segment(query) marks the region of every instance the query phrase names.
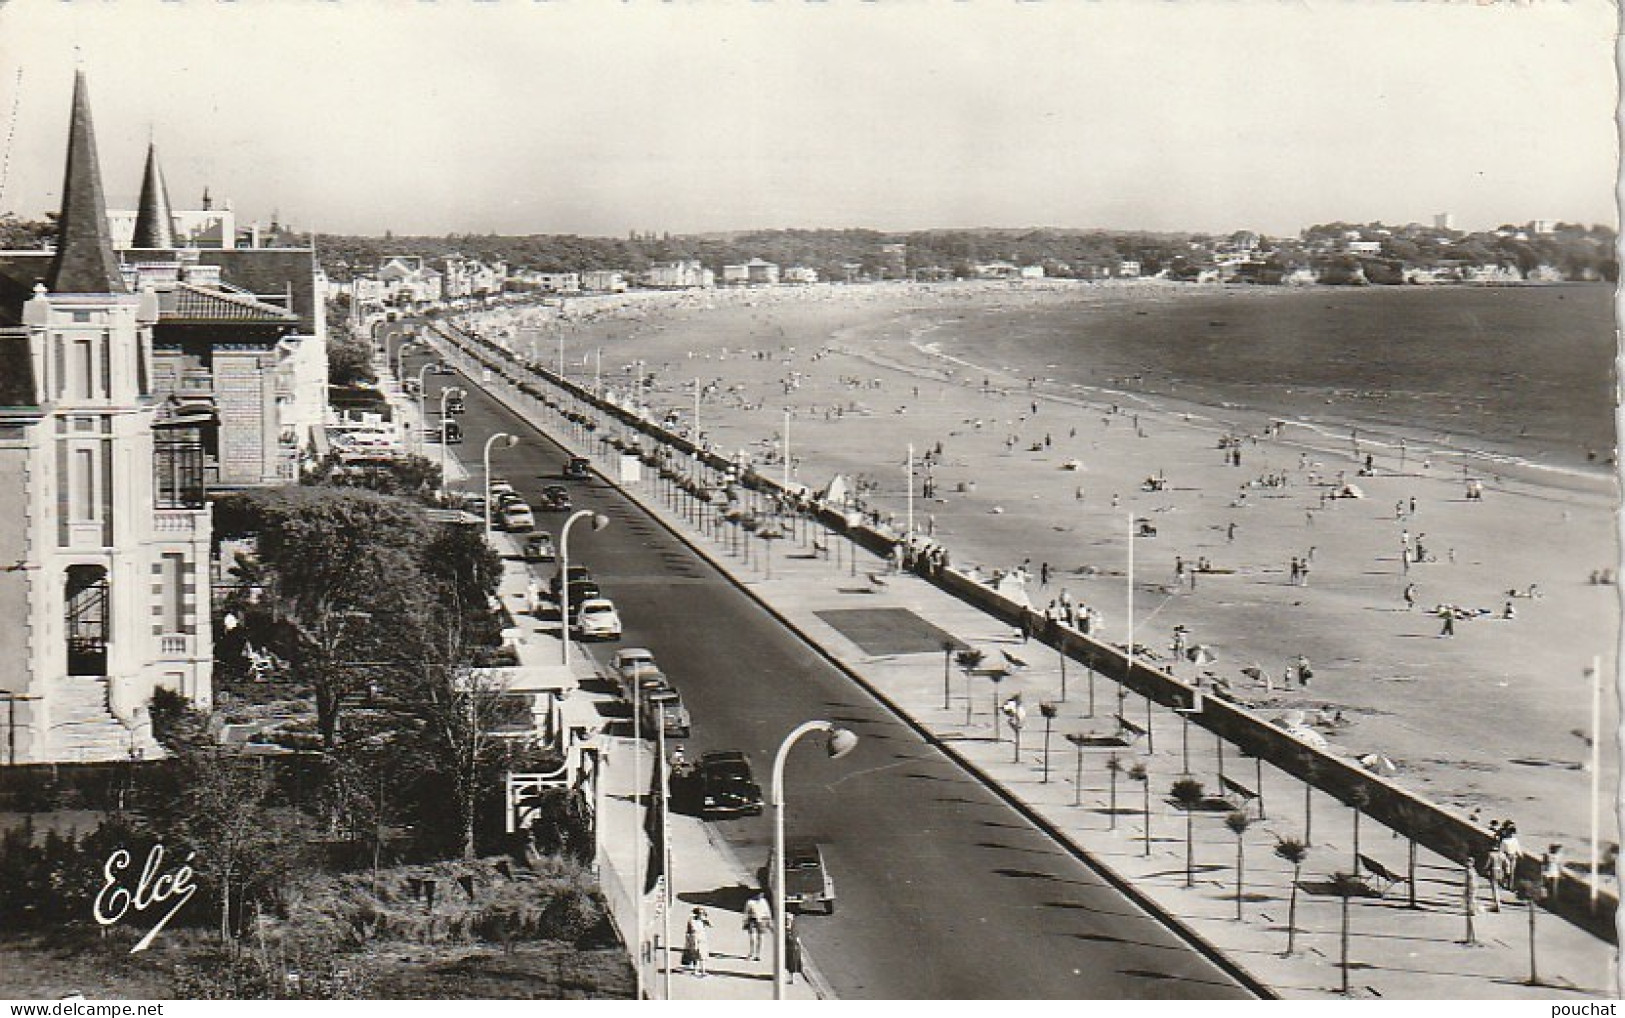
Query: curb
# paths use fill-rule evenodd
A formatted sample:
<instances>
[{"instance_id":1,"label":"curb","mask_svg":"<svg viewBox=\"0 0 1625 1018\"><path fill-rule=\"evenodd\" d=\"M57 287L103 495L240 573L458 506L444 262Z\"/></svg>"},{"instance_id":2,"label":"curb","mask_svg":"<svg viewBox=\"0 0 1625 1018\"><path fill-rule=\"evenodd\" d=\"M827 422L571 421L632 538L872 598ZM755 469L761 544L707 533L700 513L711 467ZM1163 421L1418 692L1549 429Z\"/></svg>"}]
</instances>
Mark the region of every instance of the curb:
<instances>
[{"instance_id":1,"label":"curb","mask_svg":"<svg viewBox=\"0 0 1625 1018\"><path fill-rule=\"evenodd\" d=\"M1099 861L1038 813L990 777L909 714L861 675L834 655L730 571L707 548L695 542L665 517L665 512L656 505L651 507L640 492L624 487L607 477L595 463L591 469L606 483L633 501L667 532L707 562L715 571L808 647L976 781L1033 824L1077 860L1083 863L1222 971L1260 999L1273 1000L1282 999L1270 986L1212 945L1171 912L1167 911L1110 867ZM487 392L534 427L562 450L574 452L574 448L537 424L505 397L487 388ZM826 985L821 979L815 986Z\"/></svg>"}]
</instances>

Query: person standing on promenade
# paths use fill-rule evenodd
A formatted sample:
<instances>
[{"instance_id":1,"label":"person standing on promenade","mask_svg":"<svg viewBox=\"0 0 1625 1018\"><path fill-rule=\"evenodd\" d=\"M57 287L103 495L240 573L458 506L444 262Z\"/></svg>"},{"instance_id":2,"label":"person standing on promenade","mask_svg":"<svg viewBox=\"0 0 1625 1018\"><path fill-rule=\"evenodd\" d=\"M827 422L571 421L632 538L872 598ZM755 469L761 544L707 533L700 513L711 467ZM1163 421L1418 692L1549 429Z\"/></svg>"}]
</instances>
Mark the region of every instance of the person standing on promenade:
<instances>
[{"instance_id":1,"label":"person standing on promenade","mask_svg":"<svg viewBox=\"0 0 1625 1018\"><path fill-rule=\"evenodd\" d=\"M794 917L787 913L784 918L784 965L787 984L793 984L796 976L804 972L804 959L799 937L794 928Z\"/></svg>"},{"instance_id":2,"label":"person standing on promenade","mask_svg":"<svg viewBox=\"0 0 1625 1018\"><path fill-rule=\"evenodd\" d=\"M706 910L701 907L696 907L691 914L685 929L685 937L682 960L686 970L698 978L704 978L707 974L706 970L709 954L708 936L710 923Z\"/></svg>"},{"instance_id":3,"label":"person standing on promenade","mask_svg":"<svg viewBox=\"0 0 1625 1018\"><path fill-rule=\"evenodd\" d=\"M771 929L772 918L771 911L764 892L758 889L747 902L744 912L744 928L748 935L749 949L749 960L760 961L764 937Z\"/></svg>"}]
</instances>

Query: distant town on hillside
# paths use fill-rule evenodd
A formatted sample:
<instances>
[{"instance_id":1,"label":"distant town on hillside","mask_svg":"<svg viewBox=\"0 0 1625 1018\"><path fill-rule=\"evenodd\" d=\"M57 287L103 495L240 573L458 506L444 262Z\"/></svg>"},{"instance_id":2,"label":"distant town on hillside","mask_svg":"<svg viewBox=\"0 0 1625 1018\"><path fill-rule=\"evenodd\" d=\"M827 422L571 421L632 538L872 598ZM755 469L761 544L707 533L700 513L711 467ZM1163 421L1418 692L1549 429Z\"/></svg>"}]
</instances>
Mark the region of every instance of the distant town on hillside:
<instances>
[{"instance_id":1,"label":"distant town on hillside","mask_svg":"<svg viewBox=\"0 0 1625 1018\"><path fill-rule=\"evenodd\" d=\"M1609 227L1540 220L1476 232L1456 230L1448 213L1435 216L1431 225L1334 222L1310 226L1294 237L1274 237L1243 230L1224 235L1071 229L949 229L894 233L866 229L766 230L691 235L636 231L623 238L549 235L354 236L298 233L276 223L250 228L256 245L316 246L328 276L338 283L374 273L393 256L433 262L452 257L507 265L506 290L567 292L649 286L661 288L886 280L1159 278L1190 282L1373 285L1480 282L1617 281L1616 231ZM0 248L39 248L52 242L54 221L27 221L10 214L0 216Z\"/></svg>"}]
</instances>

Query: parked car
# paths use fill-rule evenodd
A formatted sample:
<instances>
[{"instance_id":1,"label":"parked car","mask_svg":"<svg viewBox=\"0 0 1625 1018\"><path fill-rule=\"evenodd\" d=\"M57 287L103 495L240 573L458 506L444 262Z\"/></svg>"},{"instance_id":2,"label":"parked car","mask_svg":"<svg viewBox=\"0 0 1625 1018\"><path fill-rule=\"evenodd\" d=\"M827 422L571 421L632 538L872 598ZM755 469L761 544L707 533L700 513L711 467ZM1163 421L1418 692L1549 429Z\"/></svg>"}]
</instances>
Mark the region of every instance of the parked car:
<instances>
[{"instance_id":1,"label":"parked car","mask_svg":"<svg viewBox=\"0 0 1625 1018\"><path fill-rule=\"evenodd\" d=\"M516 490L511 483L502 478L492 478L486 487L489 496L494 499L505 493L513 494L517 494Z\"/></svg>"},{"instance_id":2,"label":"parked car","mask_svg":"<svg viewBox=\"0 0 1625 1018\"><path fill-rule=\"evenodd\" d=\"M616 682L621 688L625 688L627 682L641 674L652 673L658 674L659 670L652 652L645 648L634 647L617 650L612 658L611 667Z\"/></svg>"},{"instance_id":3,"label":"parked car","mask_svg":"<svg viewBox=\"0 0 1625 1018\"><path fill-rule=\"evenodd\" d=\"M636 692L636 702L640 704L644 698L656 693L675 688L667 676L660 671L642 671L622 680L620 691L621 699L629 705L634 704L634 689Z\"/></svg>"},{"instance_id":4,"label":"parked car","mask_svg":"<svg viewBox=\"0 0 1625 1018\"><path fill-rule=\"evenodd\" d=\"M522 502L513 502L501 507L501 523L502 529L512 532L528 532L534 529L535 525L534 517L529 506Z\"/></svg>"},{"instance_id":5,"label":"parked car","mask_svg":"<svg viewBox=\"0 0 1625 1018\"><path fill-rule=\"evenodd\" d=\"M463 440L462 428L458 422L448 419L442 419L441 428L444 443L448 445L462 444Z\"/></svg>"},{"instance_id":6,"label":"parked car","mask_svg":"<svg viewBox=\"0 0 1625 1018\"><path fill-rule=\"evenodd\" d=\"M748 760L741 751L713 751L702 754L697 767L698 791L701 817L708 820L745 816L759 816L763 811L763 797L760 787L754 780Z\"/></svg>"},{"instance_id":7,"label":"parked car","mask_svg":"<svg viewBox=\"0 0 1625 1018\"><path fill-rule=\"evenodd\" d=\"M464 400L461 396L448 396L445 404L447 413L458 415L465 413Z\"/></svg>"},{"instance_id":8,"label":"parked car","mask_svg":"<svg viewBox=\"0 0 1625 1018\"><path fill-rule=\"evenodd\" d=\"M690 716L677 690L668 686L662 689L656 689L640 696L639 705L641 709L641 733L647 738L655 738L658 725L666 738L688 738L691 733L691 721Z\"/></svg>"},{"instance_id":9,"label":"parked car","mask_svg":"<svg viewBox=\"0 0 1625 1018\"><path fill-rule=\"evenodd\" d=\"M539 501L539 505L544 511L557 512L566 512L571 510L573 506L568 489L558 485L548 485L543 488Z\"/></svg>"},{"instance_id":10,"label":"parked car","mask_svg":"<svg viewBox=\"0 0 1625 1018\"><path fill-rule=\"evenodd\" d=\"M428 369L428 373L438 375L448 375L455 374L455 370L448 364L441 362L433 362Z\"/></svg>"},{"instance_id":11,"label":"parked car","mask_svg":"<svg viewBox=\"0 0 1625 1018\"><path fill-rule=\"evenodd\" d=\"M589 600L602 598L602 590L595 581L588 579L586 580L577 580L570 582L568 590L568 599L573 611L578 606Z\"/></svg>"},{"instance_id":12,"label":"parked car","mask_svg":"<svg viewBox=\"0 0 1625 1018\"><path fill-rule=\"evenodd\" d=\"M784 901L786 909L804 910L813 905L821 905L827 914L834 915L836 897L834 883L826 865L819 844L807 839L792 839L786 842L784 876ZM772 898L777 873L771 851L767 863L759 872L759 882Z\"/></svg>"},{"instance_id":13,"label":"parked car","mask_svg":"<svg viewBox=\"0 0 1625 1018\"><path fill-rule=\"evenodd\" d=\"M594 597L571 603L579 605L575 609L574 628L581 639L619 639L622 634L622 625L617 611L612 601L601 597Z\"/></svg>"},{"instance_id":14,"label":"parked car","mask_svg":"<svg viewBox=\"0 0 1625 1018\"><path fill-rule=\"evenodd\" d=\"M579 581L587 581L593 578L589 567L581 564L571 564L568 570L568 578L573 583ZM549 590L556 599L559 594L564 578L559 572L555 572L550 581Z\"/></svg>"},{"instance_id":15,"label":"parked car","mask_svg":"<svg viewBox=\"0 0 1625 1018\"><path fill-rule=\"evenodd\" d=\"M522 556L526 562L535 562L554 561L556 557L556 548L551 534L545 531L535 531L525 536L522 548Z\"/></svg>"},{"instance_id":16,"label":"parked car","mask_svg":"<svg viewBox=\"0 0 1625 1018\"><path fill-rule=\"evenodd\" d=\"M573 457L566 461L562 473L563 478L567 480L586 480L591 478L590 460L584 457Z\"/></svg>"}]
</instances>

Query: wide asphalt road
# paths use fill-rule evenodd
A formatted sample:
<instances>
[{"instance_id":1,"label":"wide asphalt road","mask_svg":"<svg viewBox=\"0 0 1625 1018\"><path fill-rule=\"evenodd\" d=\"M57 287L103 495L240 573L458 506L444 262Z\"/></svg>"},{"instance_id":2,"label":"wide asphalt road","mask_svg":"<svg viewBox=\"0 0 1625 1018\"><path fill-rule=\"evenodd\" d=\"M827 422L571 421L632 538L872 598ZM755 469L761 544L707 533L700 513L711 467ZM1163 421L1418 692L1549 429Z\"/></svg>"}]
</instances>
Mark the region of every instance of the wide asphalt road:
<instances>
[{"instance_id":1,"label":"wide asphalt road","mask_svg":"<svg viewBox=\"0 0 1625 1018\"><path fill-rule=\"evenodd\" d=\"M807 915L796 926L816 964L842 998L1245 998L1248 992L1106 883L886 710L615 489L596 479L570 485L576 506L602 512L612 523L600 533L579 525L572 530L572 562L585 562L624 618L624 640L592 648L602 661L618 646L648 646L678 686L695 719L688 759L710 749L743 749L766 791L774 752L790 729L808 719L831 719L861 737L851 754L829 761L816 734L799 742L787 765L787 832L821 842L840 897L836 916ZM455 450L474 468L469 487L477 489L480 451L486 437L498 429L523 436L520 446L493 451L493 468L532 502L543 483L556 483L565 454L467 380L429 375L431 407L442 380L470 390L462 422L467 442ZM765 861L772 832L766 815L717 823L730 846L752 872ZM720 887L697 902L739 907L742 891ZM539 513L537 527L556 532L564 517ZM409 378L424 360L406 353Z\"/></svg>"}]
</instances>

